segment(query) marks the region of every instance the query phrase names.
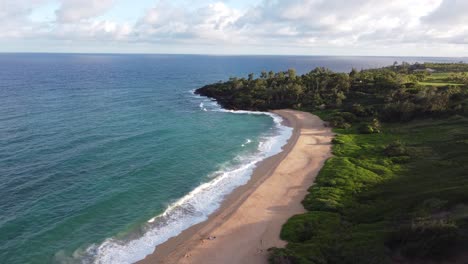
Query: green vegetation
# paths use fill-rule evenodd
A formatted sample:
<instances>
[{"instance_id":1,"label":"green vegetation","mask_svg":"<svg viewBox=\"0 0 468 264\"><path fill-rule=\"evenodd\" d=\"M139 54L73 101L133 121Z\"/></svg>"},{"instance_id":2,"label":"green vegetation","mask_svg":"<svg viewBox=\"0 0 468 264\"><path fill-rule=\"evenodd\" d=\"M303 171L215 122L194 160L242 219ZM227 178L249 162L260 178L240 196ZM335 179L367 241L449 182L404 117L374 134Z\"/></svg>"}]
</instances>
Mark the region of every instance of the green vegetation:
<instances>
[{"instance_id":1,"label":"green vegetation","mask_svg":"<svg viewBox=\"0 0 468 264\"><path fill-rule=\"evenodd\" d=\"M316 179L303 203L308 212L291 218L283 228L281 237L289 242L285 249L271 249L271 263L390 263L400 261L404 263L446 260L456 260L468 245L468 118L460 116L453 116L445 119L420 119L407 123L385 123L380 134L361 134L353 127L346 129L335 129L339 134L333 142L333 157L328 160Z\"/></svg>"},{"instance_id":2,"label":"green vegetation","mask_svg":"<svg viewBox=\"0 0 468 264\"><path fill-rule=\"evenodd\" d=\"M468 72L448 73L444 72L446 73L433 73L429 75L425 76L424 80L419 82L418 83L418 84L426 86L447 86L451 85L460 86L464 84L468 83Z\"/></svg>"},{"instance_id":3,"label":"green vegetation","mask_svg":"<svg viewBox=\"0 0 468 264\"><path fill-rule=\"evenodd\" d=\"M338 135L333 141L333 157L327 160L302 203L308 212L292 217L283 227L280 237L288 242L286 248L270 248L270 262L275 264L290 263L312 264L325 263L411 263L466 262L466 250L468 242L468 85L459 80L468 70L466 64L421 64L411 65L403 63L380 69L353 71L349 74L336 73L320 68L301 76L296 76L294 72L262 74L261 79L235 79L201 88L198 93L216 98L223 106L234 109L251 109L260 110L289 107L313 112L331 124ZM422 85L427 80L436 83L448 83L438 87ZM434 69L441 73L429 73L425 71L415 71L428 68Z\"/></svg>"},{"instance_id":4,"label":"green vegetation","mask_svg":"<svg viewBox=\"0 0 468 264\"><path fill-rule=\"evenodd\" d=\"M228 81L208 85L196 90L198 94L214 98L225 108L232 109L266 110L286 108L292 108L313 111L328 109L334 109L348 112L359 118L368 117L376 118L381 121L407 121L415 118L429 116L447 116L455 114L466 115L468 106L467 93L468 82L464 78L465 72L455 72L448 76L435 79L427 72L416 71L415 66L403 64L384 68L359 71L354 70L349 73L335 73L325 68L317 68L306 74L299 76L291 69L286 72L272 73L262 72L261 77L255 80L252 73L248 78L232 78ZM340 122L340 120L332 120L338 127L347 126L348 122ZM435 83L439 86L423 85L425 81ZM468 71L468 64L463 64L459 68ZM339 115L338 119L346 118ZM465 83L461 84L462 79Z\"/></svg>"},{"instance_id":5,"label":"green vegetation","mask_svg":"<svg viewBox=\"0 0 468 264\"><path fill-rule=\"evenodd\" d=\"M418 69L427 69L427 68L435 70L437 72L468 72L468 64L461 62L457 63L431 63L419 64L415 64L409 67L413 67L416 65Z\"/></svg>"}]
</instances>

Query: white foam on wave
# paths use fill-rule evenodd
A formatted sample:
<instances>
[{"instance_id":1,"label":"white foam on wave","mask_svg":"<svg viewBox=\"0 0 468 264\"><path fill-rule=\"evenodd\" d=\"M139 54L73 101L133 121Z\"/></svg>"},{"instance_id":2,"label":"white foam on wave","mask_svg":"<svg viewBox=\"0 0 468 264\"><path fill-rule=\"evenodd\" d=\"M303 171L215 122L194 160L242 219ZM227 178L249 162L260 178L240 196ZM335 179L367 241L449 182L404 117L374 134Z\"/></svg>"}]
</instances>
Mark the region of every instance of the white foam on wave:
<instances>
[{"instance_id":1,"label":"white foam on wave","mask_svg":"<svg viewBox=\"0 0 468 264\"><path fill-rule=\"evenodd\" d=\"M202 101L199 106L201 110L202 108L203 111L207 111L208 110L204 107L204 103Z\"/></svg>"},{"instance_id":2,"label":"white foam on wave","mask_svg":"<svg viewBox=\"0 0 468 264\"><path fill-rule=\"evenodd\" d=\"M227 166L211 175L212 180L202 184L167 208L164 213L149 220L143 228L144 232L140 237L127 241L111 238L105 240L102 244L90 246L80 257L80 263L133 263L144 258L147 254L151 254L156 246L179 234L184 230L207 219L214 212L219 208L224 198L236 188L247 183L251 176L254 169L261 160L279 153L292 135L292 128L282 125L282 118L276 114L265 112L241 111L232 111L221 109L216 103L211 106L211 111L229 112L235 114L251 114L268 115L274 119L276 131L271 135L263 137L258 146L256 153L244 156L238 156L236 165ZM205 107L202 101L200 108ZM252 141L247 139L246 144Z\"/></svg>"},{"instance_id":3,"label":"white foam on wave","mask_svg":"<svg viewBox=\"0 0 468 264\"><path fill-rule=\"evenodd\" d=\"M240 146L244 147L252 142L252 140L250 139L246 139L245 143L244 143Z\"/></svg>"},{"instance_id":4,"label":"white foam on wave","mask_svg":"<svg viewBox=\"0 0 468 264\"><path fill-rule=\"evenodd\" d=\"M196 94L195 95L195 90L190 90L191 98L196 99L193 101L198 102L200 102L199 105L200 110L205 111L219 111L223 110L217 102L216 100L203 96Z\"/></svg>"}]
</instances>

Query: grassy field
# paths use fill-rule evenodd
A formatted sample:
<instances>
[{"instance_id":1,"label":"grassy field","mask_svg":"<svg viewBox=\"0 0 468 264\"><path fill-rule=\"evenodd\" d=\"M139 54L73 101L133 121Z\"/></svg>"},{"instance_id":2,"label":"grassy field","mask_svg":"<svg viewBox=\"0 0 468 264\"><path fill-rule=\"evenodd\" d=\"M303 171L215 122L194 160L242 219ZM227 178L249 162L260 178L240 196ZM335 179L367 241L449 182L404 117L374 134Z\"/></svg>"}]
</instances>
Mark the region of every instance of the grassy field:
<instances>
[{"instance_id":1,"label":"grassy field","mask_svg":"<svg viewBox=\"0 0 468 264\"><path fill-rule=\"evenodd\" d=\"M451 81L448 80L451 74L454 74L449 72L445 72L443 73L434 73L426 77L424 81L418 83L421 85L432 86L438 86L436 87L451 85L459 86L464 84Z\"/></svg>"},{"instance_id":2,"label":"grassy field","mask_svg":"<svg viewBox=\"0 0 468 264\"><path fill-rule=\"evenodd\" d=\"M459 86L463 85L463 84L447 82L428 81L423 81L425 82L417 82L421 85L428 86L432 86L441 87L450 85Z\"/></svg>"},{"instance_id":3,"label":"grassy field","mask_svg":"<svg viewBox=\"0 0 468 264\"><path fill-rule=\"evenodd\" d=\"M334 141L333 151L334 157L330 158L320 172L303 203L308 212L291 218L282 228L281 237L289 242L285 249L272 249L271 263L391 263L397 261L419 261L424 264L429 259L437 261L441 259L460 258L459 253L463 253L468 243L468 118L460 116L456 116L446 119L432 119L416 120L409 123L383 124L382 133L374 134L361 134L357 132L358 123L347 129L335 129L338 135ZM320 112L322 118L329 119L330 112Z\"/></svg>"}]
</instances>

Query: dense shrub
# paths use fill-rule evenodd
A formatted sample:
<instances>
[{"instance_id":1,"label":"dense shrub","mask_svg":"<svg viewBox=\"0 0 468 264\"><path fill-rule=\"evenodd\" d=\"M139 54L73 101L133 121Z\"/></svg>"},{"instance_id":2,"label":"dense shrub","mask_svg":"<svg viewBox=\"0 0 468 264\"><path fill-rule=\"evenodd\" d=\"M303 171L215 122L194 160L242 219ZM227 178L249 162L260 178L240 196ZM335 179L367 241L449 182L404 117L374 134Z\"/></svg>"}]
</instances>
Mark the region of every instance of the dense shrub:
<instances>
[{"instance_id":1,"label":"dense shrub","mask_svg":"<svg viewBox=\"0 0 468 264\"><path fill-rule=\"evenodd\" d=\"M445 219L430 219L416 220L412 224L400 227L398 231L391 233L386 241L386 245L396 253L402 255L407 258L428 259L433 259L440 260L449 258L459 249L457 245L464 239L457 225L452 221Z\"/></svg>"},{"instance_id":2,"label":"dense shrub","mask_svg":"<svg viewBox=\"0 0 468 264\"><path fill-rule=\"evenodd\" d=\"M353 123L357 121L358 119L355 114L348 112L339 112L338 115L342 117L344 120L345 121L352 124Z\"/></svg>"},{"instance_id":3,"label":"dense shrub","mask_svg":"<svg viewBox=\"0 0 468 264\"><path fill-rule=\"evenodd\" d=\"M363 125L359 126L358 131L363 134L366 134L379 133L375 131L371 124L361 124Z\"/></svg>"},{"instance_id":4,"label":"dense shrub","mask_svg":"<svg viewBox=\"0 0 468 264\"><path fill-rule=\"evenodd\" d=\"M335 137L335 138L332 139L331 143L336 145L337 144L345 144L345 142L341 139Z\"/></svg>"},{"instance_id":5,"label":"dense shrub","mask_svg":"<svg viewBox=\"0 0 468 264\"><path fill-rule=\"evenodd\" d=\"M329 124L333 127L338 128L342 128L347 129L351 127L351 124L347 123L345 119L342 116L336 115L329 119Z\"/></svg>"},{"instance_id":6,"label":"dense shrub","mask_svg":"<svg viewBox=\"0 0 468 264\"><path fill-rule=\"evenodd\" d=\"M270 251L269 258L269 263L274 264L292 264L307 263L301 259L303 258L299 256L298 256L295 252L286 248L274 248L276 247L268 249L269 253Z\"/></svg>"},{"instance_id":7,"label":"dense shrub","mask_svg":"<svg viewBox=\"0 0 468 264\"><path fill-rule=\"evenodd\" d=\"M315 238L319 236L325 236L332 232L336 231L340 224L340 218L339 214L327 212L312 211L305 214L298 215L294 216L284 225L280 235L281 239L293 242L304 242Z\"/></svg>"},{"instance_id":8,"label":"dense shrub","mask_svg":"<svg viewBox=\"0 0 468 264\"><path fill-rule=\"evenodd\" d=\"M368 114L365 108L365 107L360 104L353 104L352 109L351 108L352 113L356 115L357 116L362 117L366 117Z\"/></svg>"},{"instance_id":9,"label":"dense shrub","mask_svg":"<svg viewBox=\"0 0 468 264\"><path fill-rule=\"evenodd\" d=\"M380 133L381 131L381 127L380 122L376 119L375 118L369 123L364 123L359 126L358 131L363 134L367 134Z\"/></svg>"},{"instance_id":10,"label":"dense shrub","mask_svg":"<svg viewBox=\"0 0 468 264\"><path fill-rule=\"evenodd\" d=\"M405 145L400 141L395 141L385 147L384 152L385 155L389 157L397 157L404 156L408 155L408 151Z\"/></svg>"}]
</instances>

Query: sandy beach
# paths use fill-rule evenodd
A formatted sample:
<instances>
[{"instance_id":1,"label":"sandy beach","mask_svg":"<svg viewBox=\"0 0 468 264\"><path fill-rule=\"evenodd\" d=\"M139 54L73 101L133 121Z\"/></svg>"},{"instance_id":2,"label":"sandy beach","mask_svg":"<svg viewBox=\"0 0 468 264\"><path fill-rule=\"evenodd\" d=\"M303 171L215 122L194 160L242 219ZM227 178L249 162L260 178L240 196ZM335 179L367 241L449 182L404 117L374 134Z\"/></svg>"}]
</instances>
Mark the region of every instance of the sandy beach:
<instances>
[{"instance_id":1,"label":"sandy beach","mask_svg":"<svg viewBox=\"0 0 468 264\"><path fill-rule=\"evenodd\" d=\"M210 216L208 220L192 227L155 248L155 252L138 263L217 263L267 263L267 249L271 247L281 247L285 245L284 241L280 240L279 235L282 225L292 216L305 211L301 203L309 188L326 159L331 156L331 146L330 142L333 136L330 128L326 127L321 119L309 113L291 110L279 110L274 112L282 116L286 125L294 128L293 134L282 152L259 163L247 185L238 188L226 198L221 207L217 212Z\"/></svg>"}]
</instances>

